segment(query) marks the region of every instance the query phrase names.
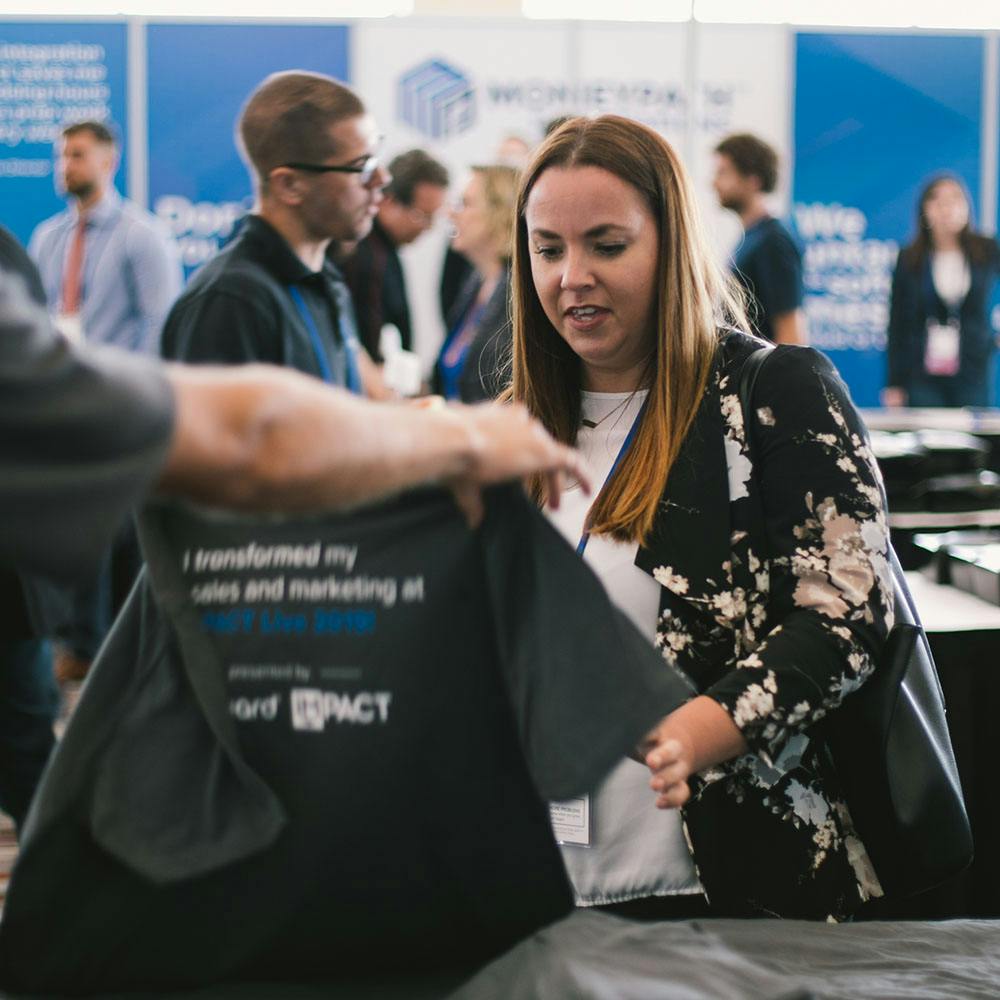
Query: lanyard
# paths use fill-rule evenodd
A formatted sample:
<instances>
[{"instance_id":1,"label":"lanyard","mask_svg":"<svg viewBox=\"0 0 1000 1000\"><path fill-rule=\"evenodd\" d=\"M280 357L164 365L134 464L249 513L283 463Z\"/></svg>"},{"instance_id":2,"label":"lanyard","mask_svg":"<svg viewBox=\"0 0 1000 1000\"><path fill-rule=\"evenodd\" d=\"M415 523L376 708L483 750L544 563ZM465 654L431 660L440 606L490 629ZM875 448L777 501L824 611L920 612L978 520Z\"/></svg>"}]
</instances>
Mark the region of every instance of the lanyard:
<instances>
[{"instance_id":1,"label":"lanyard","mask_svg":"<svg viewBox=\"0 0 1000 1000\"><path fill-rule=\"evenodd\" d=\"M634 441L648 402L648 395L634 420L624 441L610 469L600 492L602 492L613 478L621 463ZM577 547L577 554L583 556L589 542L590 534L589 530L584 530Z\"/></svg>"},{"instance_id":2,"label":"lanyard","mask_svg":"<svg viewBox=\"0 0 1000 1000\"><path fill-rule=\"evenodd\" d=\"M308 330L314 353L319 367L322 380L329 384L334 384L328 357L313 317L306 304L299 288L294 285L289 285L289 292ZM344 332L345 324L341 321L340 326L346 351L347 387L353 393L360 394L362 390L357 358L358 345L356 339L348 332Z\"/></svg>"}]
</instances>

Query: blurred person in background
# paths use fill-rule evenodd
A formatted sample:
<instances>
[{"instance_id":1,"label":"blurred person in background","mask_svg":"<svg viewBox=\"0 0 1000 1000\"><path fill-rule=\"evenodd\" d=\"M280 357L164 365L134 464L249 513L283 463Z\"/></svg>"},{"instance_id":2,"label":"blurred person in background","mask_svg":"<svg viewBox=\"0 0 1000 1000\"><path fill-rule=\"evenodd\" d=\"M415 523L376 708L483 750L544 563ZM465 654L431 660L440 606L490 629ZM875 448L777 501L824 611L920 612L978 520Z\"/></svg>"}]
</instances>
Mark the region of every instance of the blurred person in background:
<instances>
[{"instance_id":1,"label":"blurred person in background","mask_svg":"<svg viewBox=\"0 0 1000 1000\"><path fill-rule=\"evenodd\" d=\"M470 277L474 272L474 264L450 242L445 253L439 289L439 298L441 314L447 329L450 329L450 321L457 303ZM531 154L532 147L524 137L515 133L509 133L503 137L497 147L492 162L520 170Z\"/></svg>"},{"instance_id":2,"label":"blurred person in background","mask_svg":"<svg viewBox=\"0 0 1000 1000\"><path fill-rule=\"evenodd\" d=\"M498 146L495 158L495 163L513 167L518 170L522 169L530 157L532 150L532 145L522 136L515 133L510 133L504 137Z\"/></svg>"},{"instance_id":3,"label":"blurred person in background","mask_svg":"<svg viewBox=\"0 0 1000 1000\"><path fill-rule=\"evenodd\" d=\"M446 198L449 178L445 167L421 149L413 149L397 156L387 165L391 179L386 187L370 232L340 262L337 257L346 253L341 245L327 253L329 258L340 265L353 299L361 344L376 363L381 363L380 336L383 326L390 324L399 330L401 348L412 351L412 326L404 272L398 253L399 248L410 244L430 230Z\"/></svg>"},{"instance_id":4,"label":"blurred person in background","mask_svg":"<svg viewBox=\"0 0 1000 1000\"><path fill-rule=\"evenodd\" d=\"M472 261L474 270L449 317L447 336L434 368L433 390L448 399L460 399L468 403L495 397L506 384L510 345L509 306L509 281L513 231L513 215L519 171L507 165L475 166L458 205L450 214L454 228L451 246Z\"/></svg>"},{"instance_id":5,"label":"blurred person in background","mask_svg":"<svg viewBox=\"0 0 1000 1000\"><path fill-rule=\"evenodd\" d=\"M182 285L182 272L175 246L159 219L119 195L113 184L120 158L112 129L98 121L83 121L66 127L59 142L56 175L71 205L65 211L41 223L30 237L29 252L38 267L48 303L56 316L56 325L71 337L152 355L158 354L160 329Z\"/></svg>"},{"instance_id":6,"label":"blurred person in background","mask_svg":"<svg viewBox=\"0 0 1000 1000\"><path fill-rule=\"evenodd\" d=\"M925 186L918 199L915 238L900 251L892 280L887 357L887 384L881 399L886 406L943 407L984 407L991 404L991 362L996 343L988 313L1000 266L1000 247L994 239L978 234L972 226L970 200L962 182L953 175L938 175Z\"/></svg>"},{"instance_id":7,"label":"blurred person in background","mask_svg":"<svg viewBox=\"0 0 1000 1000\"><path fill-rule=\"evenodd\" d=\"M246 100L237 124L237 141L255 189L255 205L234 239L196 273L168 316L161 339L164 357L191 362L233 364L264 362L293 368L359 394L378 397L383 393L378 371L358 342L353 304L342 274L326 255L331 241L358 242L368 235L390 177L377 156L381 138L360 97L342 83L322 74L290 71L269 75Z\"/></svg>"},{"instance_id":8,"label":"blurred person in background","mask_svg":"<svg viewBox=\"0 0 1000 1000\"><path fill-rule=\"evenodd\" d=\"M804 344L808 341L805 317L802 308L803 293L801 252L789 232L770 212L766 199L776 188L778 176L778 156L771 146L754 135L743 133L728 136L715 147L715 172L713 184L721 206L736 213L744 229L743 239L734 252L731 271L747 292L748 317L756 334L778 344Z\"/></svg>"},{"instance_id":9,"label":"blurred person in background","mask_svg":"<svg viewBox=\"0 0 1000 1000\"><path fill-rule=\"evenodd\" d=\"M562 115L552 119L546 123L543 131L545 139L569 121L578 116L569 114L571 115Z\"/></svg>"},{"instance_id":10,"label":"blurred person in background","mask_svg":"<svg viewBox=\"0 0 1000 1000\"><path fill-rule=\"evenodd\" d=\"M121 197L113 185L120 158L114 133L106 123L88 120L66 126L57 145L56 178L71 205L63 212L41 223L30 237L29 252L39 269L45 294L57 327L71 339L117 346L142 354L157 355L162 324L182 285L182 271L174 243L160 221L134 203ZM70 599L73 609L56 651L56 671L61 681L81 679L138 573L142 561L131 522L127 520L114 540L93 582L80 584Z\"/></svg>"}]
</instances>

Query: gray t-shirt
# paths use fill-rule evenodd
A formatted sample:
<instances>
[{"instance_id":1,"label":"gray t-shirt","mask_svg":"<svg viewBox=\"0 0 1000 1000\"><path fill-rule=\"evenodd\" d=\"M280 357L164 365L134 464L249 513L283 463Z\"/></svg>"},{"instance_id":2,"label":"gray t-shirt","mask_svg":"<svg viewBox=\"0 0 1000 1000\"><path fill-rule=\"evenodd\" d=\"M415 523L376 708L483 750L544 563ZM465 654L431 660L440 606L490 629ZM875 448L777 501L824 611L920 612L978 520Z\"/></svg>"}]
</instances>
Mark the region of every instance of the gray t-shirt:
<instances>
[{"instance_id":1,"label":"gray t-shirt","mask_svg":"<svg viewBox=\"0 0 1000 1000\"><path fill-rule=\"evenodd\" d=\"M174 415L173 395L160 364L110 349L75 349L55 332L43 310L30 300L20 277L0 271L0 566L69 577L96 562L115 529L149 487L163 463L171 437Z\"/></svg>"}]
</instances>

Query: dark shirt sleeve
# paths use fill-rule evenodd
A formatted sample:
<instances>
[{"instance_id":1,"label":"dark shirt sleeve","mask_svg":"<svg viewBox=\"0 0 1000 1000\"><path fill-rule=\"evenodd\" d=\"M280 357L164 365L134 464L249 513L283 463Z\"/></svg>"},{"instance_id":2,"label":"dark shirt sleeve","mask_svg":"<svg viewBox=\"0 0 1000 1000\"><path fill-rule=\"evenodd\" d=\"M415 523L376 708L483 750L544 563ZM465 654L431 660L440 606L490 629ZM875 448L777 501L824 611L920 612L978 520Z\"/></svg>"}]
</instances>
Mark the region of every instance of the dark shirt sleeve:
<instances>
[{"instance_id":1,"label":"dark shirt sleeve","mask_svg":"<svg viewBox=\"0 0 1000 1000\"><path fill-rule=\"evenodd\" d=\"M281 339L282 322L279 309L255 288L211 288L183 295L173 307L166 322L161 340L163 357L193 363L233 364L263 362L280 365L285 363Z\"/></svg>"},{"instance_id":2,"label":"dark shirt sleeve","mask_svg":"<svg viewBox=\"0 0 1000 1000\"><path fill-rule=\"evenodd\" d=\"M382 276L376 269L374 248L371 236L360 243L352 256L341 266L354 306L359 340L368 353L375 361L380 362L379 341L381 329L381 284Z\"/></svg>"},{"instance_id":3,"label":"dark shirt sleeve","mask_svg":"<svg viewBox=\"0 0 1000 1000\"><path fill-rule=\"evenodd\" d=\"M460 394L463 402L472 403L495 399L509 383L511 376L512 335L509 298L510 294L510 271L505 271L484 311L475 334L466 354L460 378Z\"/></svg>"},{"instance_id":4,"label":"dark shirt sleeve","mask_svg":"<svg viewBox=\"0 0 1000 1000\"><path fill-rule=\"evenodd\" d=\"M159 363L110 349L76 351L55 333L43 311L29 301L19 277L0 275L0 562L26 571L33 570L65 577L94 566L118 526L155 479L165 458L173 430L174 396Z\"/></svg>"},{"instance_id":5,"label":"dark shirt sleeve","mask_svg":"<svg viewBox=\"0 0 1000 1000\"><path fill-rule=\"evenodd\" d=\"M754 274L754 292L764 313L772 326L775 317L798 309L802 304L803 295L801 254L793 241L786 234L779 232L772 235L761 248Z\"/></svg>"},{"instance_id":6,"label":"dark shirt sleeve","mask_svg":"<svg viewBox=\"0 0 1000 1000\"><path fill-rule=\"evenodd\" d=\"M29 256L11 232L0 225L0 270L19 275L25 283L26 289L33 301L43 306L47 303L40 274Z\"/></svg>"}]
</instances>

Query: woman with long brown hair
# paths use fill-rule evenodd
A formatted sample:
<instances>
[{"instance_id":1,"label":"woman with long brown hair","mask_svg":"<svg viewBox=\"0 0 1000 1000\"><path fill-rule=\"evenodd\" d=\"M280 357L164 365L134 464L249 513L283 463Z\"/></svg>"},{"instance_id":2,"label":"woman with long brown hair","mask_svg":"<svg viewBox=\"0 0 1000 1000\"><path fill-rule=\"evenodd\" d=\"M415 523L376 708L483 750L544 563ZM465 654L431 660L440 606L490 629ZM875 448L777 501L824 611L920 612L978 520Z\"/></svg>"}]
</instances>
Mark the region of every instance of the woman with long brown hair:
<instances>
[{"instance_id":1,"label":"woman with long brown hair","mask_svg":"<svg viewBox=\"0 0 1000 1000\"><path fill-rule=\"evenodd\" d=\"M763 343L748 335L738 295L721 275L703 238L690 182L672 147L653 131L625 118L572 119L545 140L525 170L519 194L513 268L513 364L510 397L525 404L557 439L580 447L602 487L593 499L569 485L552 519L603 581L610 597L661 650L666 662L689 675L699 694L661 723L643 751L646 768L627 759L583 802L559 805L557 831L579 902L639 916L690 916L705 912L841 918L881 889L838 790L824 745L810 729L869 675L892 620L883 496L863 428L840 379L823 356L807 348L779 347L756 381L750 427L745 427L737 389L744 360ZM543 501L547 486L536 480L535 496Z\"/></svg>"},{"instance_id":2,"label":"woman with long brown hair","mask_svg":"<svg viewBox=\"0 0 1000 1000\"><path fill-rule=\"evenodd\" d=\"M888 373L882 401L889 406L941 407L986 406L991 403L991 361L995 344L988 312L1000 267L1000 248L995 240L974 231L969 197L963 183L953 174L938 174L927 183L918 198L916 236L900 253L893 277L888 335Z\"/></svg>"}]
</instances>

